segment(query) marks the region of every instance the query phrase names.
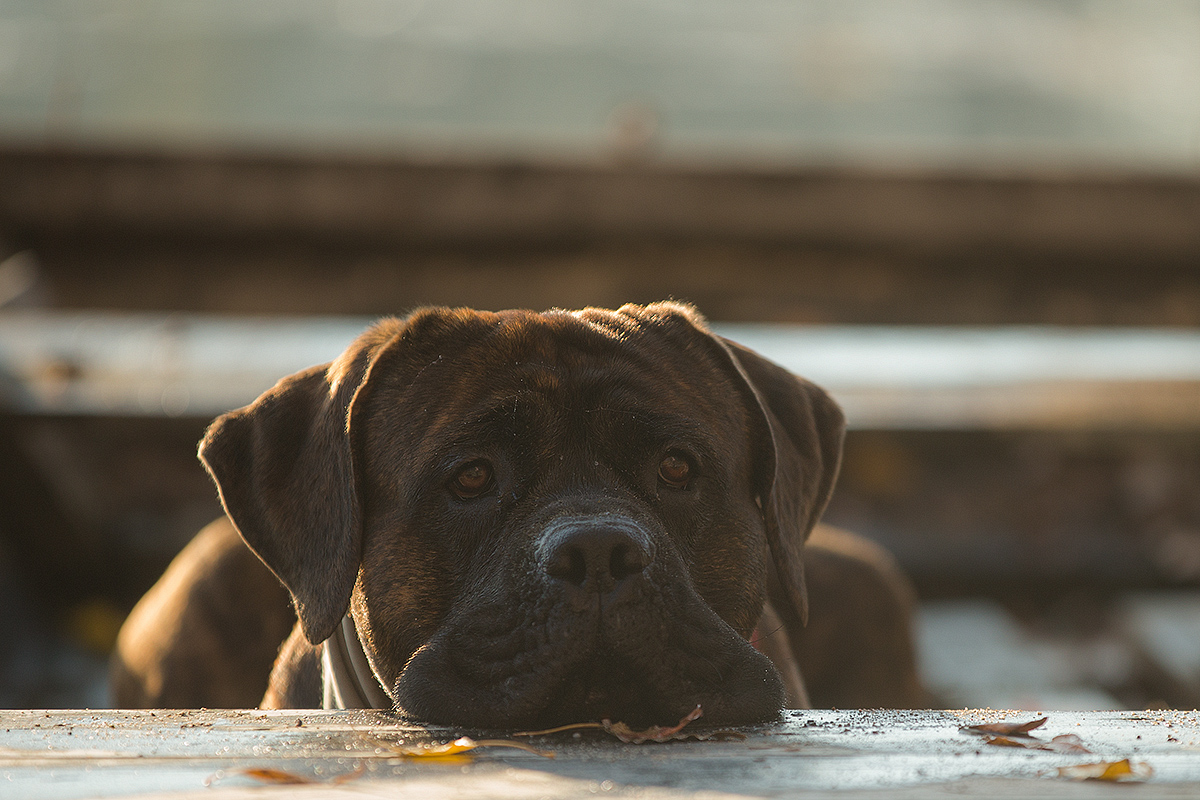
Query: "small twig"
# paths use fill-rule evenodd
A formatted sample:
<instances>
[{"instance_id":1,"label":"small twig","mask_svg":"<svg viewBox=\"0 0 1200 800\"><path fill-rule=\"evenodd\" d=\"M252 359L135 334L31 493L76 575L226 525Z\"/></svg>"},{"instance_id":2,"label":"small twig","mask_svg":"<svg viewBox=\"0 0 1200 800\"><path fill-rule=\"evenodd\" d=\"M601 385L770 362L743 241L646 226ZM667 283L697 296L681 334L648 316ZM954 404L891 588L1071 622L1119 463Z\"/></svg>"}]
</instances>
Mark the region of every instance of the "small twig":
<instances>
[{"instance_id":1,"label":"small twig","mask_svg":"<svg viewBox=\"0 0 1200 800\"><path fill-rule=\"evenodd\" d=\"M583 729L601 729L605 727L602 723L590 722L582 722L563 725L545 730L516 732L512 736L521 737L528 737L543 736L572 730Z\"/></svg>"}]
</instances>

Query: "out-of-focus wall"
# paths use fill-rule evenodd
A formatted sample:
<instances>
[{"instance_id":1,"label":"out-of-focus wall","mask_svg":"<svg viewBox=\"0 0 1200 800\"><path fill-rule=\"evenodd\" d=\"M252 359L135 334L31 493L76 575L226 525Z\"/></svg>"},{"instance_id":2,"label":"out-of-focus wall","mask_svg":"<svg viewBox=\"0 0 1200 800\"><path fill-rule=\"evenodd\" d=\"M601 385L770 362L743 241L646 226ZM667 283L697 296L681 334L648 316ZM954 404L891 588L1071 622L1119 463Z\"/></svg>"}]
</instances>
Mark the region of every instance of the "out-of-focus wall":
<instances>
[{"instance_id":1,"label":"out-of-focus wall","mask_svg":"<svg viewBox=\"0 0 1200 800\"><path fill-rule=\"evenodd\" d=\"M143 1L4 0L0 5L0 139L74 145L282 149L545 161L635 157L724 165L867 165L916 168L1086 168L1188 172L1200 157L1200 4L1192 0L806 0L797 3L772 0L544 0L157 0Z\"/></svg>"},{"instance_id":2,"label":"out-of-focus wall","mask_svg":"<svg viewBox=\"0 0 1200 800\"><path fill-rule=\"evenodd\" d=\"M717 322L1200 327L1200 0L141 0L0 0L0 307L277 314L391 314L429 303L495 308L605 305L673 298L692 301ZM1197 432L1140 425L1127 430L853 430L830 518L889 544L927 595L990 595L1035 619L1052 602L1101 629L1118 591L1200 585ZM102 656L123 613L191 534L220 509L193 452L207 419L169 416L166 394L147 392L144 419L0 412L0 641L0 706L102 703ZM1197 693L1129 679L1117 695L1193 704ZM49 358L51 378L68 384L83 366Z\"/></svg>"}]
</instances>

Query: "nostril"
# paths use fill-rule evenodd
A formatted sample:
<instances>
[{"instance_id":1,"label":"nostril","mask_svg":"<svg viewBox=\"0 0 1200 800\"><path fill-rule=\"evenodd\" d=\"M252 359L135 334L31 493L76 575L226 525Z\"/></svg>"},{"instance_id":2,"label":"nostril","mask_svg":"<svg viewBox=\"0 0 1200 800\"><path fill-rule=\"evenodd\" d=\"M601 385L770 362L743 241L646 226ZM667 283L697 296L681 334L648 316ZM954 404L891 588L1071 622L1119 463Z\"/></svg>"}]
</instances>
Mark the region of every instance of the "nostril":
<instances>
[{"instance_id":1,"label":"nostril","mask_svg":"<svg viewBox=\"0 0 1200 800\"><path fill-rule=\"evenodd\" d=\"M583 584L587 577L587 560L584 554L577 546L562 546L556 551L546 567L546 572L552 577L579 586Z\"/></svg>"},{"instance_id":2,"label":"nostril","mask_svg":"<svg viewBox=\"0 0 1200 800\"><path fill-rule=\"evenodd\" d=\"M642 548L622 543L614 547L610 555L609 572L612 577L617 580L639 573L647 566L648 562L645 552Z\"/></svg>"}]
</instances>

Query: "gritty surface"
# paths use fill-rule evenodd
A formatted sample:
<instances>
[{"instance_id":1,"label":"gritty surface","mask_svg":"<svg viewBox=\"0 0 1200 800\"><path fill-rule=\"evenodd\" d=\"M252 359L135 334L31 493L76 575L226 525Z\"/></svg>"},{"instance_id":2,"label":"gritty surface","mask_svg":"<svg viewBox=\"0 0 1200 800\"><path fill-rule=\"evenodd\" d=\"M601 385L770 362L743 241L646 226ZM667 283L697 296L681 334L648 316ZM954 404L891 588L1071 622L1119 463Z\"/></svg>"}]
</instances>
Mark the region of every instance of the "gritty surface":
<instances>
[{"instance_id":1,"label":"gritty surface","mask_svg":"<svg viewBox=\"0 0 1200 800\"><path fill-rule=\"evenodd\" d=\"M1120 795L1127 798L1200 796L1200 713L1169 711L1119 712L1049 712L1047 722L1015 746L998 746L961 728L981 723L1031 721L1037 714L1001 711L789 711L783 723L742 730L745 740L624 744L597 730L524 739L555 758L509 748L487 747L449 760L398 756L394 746L450 741L463 732L407 726L379 712L198 711L0 711L0 798L164 797L359 797L382 796L470 798L685 797L895 797L935 795L1061 797ZM1136 785L1112 785L1059 777L1058 767L1127 759L1147 772L1149 779ZM1076 735L1087 753L1035 749L1068 734ZM298 785L270 784L256 769L304 782ZM469 732L491 738L509 738L508 733Z\"/></svg>"}]
</instances>

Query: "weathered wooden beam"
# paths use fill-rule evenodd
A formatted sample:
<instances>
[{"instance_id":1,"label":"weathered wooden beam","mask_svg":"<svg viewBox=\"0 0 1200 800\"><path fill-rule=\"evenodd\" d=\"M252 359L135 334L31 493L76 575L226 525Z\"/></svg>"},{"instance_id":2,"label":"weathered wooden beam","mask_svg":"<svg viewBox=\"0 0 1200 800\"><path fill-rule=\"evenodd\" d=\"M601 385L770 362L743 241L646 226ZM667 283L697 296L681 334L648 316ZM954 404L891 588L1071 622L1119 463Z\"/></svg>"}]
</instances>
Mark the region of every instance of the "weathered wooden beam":
<instances>
[{"instance_id":1,"label":"weathered wooden beam","mask_svg":"<svg viewBox=\"0 0 1200 800\"><path fill-rule=\"evenodd\" d=\"M1161 260L1174 263L1200 254L1200 178L1121 175L922 173L820 169L782 171L718 170L664 166L444 163L340 157L314 158L278 155L121 152L9 147L0 150L0 230L37 231L45 235L92 233L226 237L283 235L448 243L627 239L740 240L911 252L935 256L994 249L1027 256L1110 260L1137 255L1143 268Z\"/></svg>"}]
</instances>

